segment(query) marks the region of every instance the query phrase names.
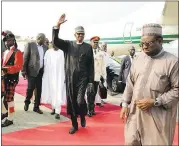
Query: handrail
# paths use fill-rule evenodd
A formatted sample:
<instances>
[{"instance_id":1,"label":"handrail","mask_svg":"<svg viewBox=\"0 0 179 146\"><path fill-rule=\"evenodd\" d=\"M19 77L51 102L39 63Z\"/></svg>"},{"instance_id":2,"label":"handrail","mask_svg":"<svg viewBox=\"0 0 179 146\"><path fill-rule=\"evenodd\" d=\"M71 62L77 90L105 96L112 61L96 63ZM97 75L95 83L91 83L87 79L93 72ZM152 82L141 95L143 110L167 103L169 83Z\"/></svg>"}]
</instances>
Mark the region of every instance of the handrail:
<instances>
[{"instance_id":1,"label":"handrail","mask_svg":"<svg viewBox=\"0 0 179 146\"><path fill-rule=\"evenodd\" d=\"M124 43L127 42L129 43L129 41L127 41L125 40L125 36L124 36L126 31L127 30L125 30L127 25L131 25L129 32L130 42L130 43L132 43L131 34L132 28L134 23L132 22L127 22L124 27L123 35L123 39Z\"/></svg>"}]
</instances>

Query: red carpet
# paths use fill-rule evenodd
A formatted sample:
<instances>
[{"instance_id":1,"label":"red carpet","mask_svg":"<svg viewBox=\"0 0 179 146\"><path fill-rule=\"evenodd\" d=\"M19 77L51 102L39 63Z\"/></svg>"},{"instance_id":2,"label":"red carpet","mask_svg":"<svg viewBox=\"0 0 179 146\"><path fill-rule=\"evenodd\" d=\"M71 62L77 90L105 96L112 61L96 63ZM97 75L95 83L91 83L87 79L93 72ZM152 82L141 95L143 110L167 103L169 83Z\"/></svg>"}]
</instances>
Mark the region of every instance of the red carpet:
<instances>
[{"instance_id":1,"label":"red carpet","mask_svg":"<svg viewBox=\"0 0 179 146\"><path fill-rule=\"evenodd\" d=\"M68 131L71 125L70 122L65 122L47 126L40 127L32 129L20 131L12 133L7 134L3 134L2 138L3 140L3 145L9 145L7 144L18 145L51 145L102 145L122 145L124 140L123 133L123 125L119 119L119 113L117 110L116 112L112 112L109 114L102 114L92 118L88 118L87 122L87 126L88 127L84 128L79 127L79 131L75 134L74 135L70 135L69 136Z\"/></svg>"},{"instance_id":2,"label":"red carpet","mask_svg":"<svg viewBox=\"0 0 179 146\"><path fill-rule=\"evenodd\" d=\"M9 133L5 134L2 134L2 144L5 145L123 145L124 143L124 125L120 119L119 118L119 114L120 110L119 107L108 104L106 104L104 108L99 108L95 110L99 113L104 113L102 114L98 114L95 116L91 118L87 118L87 127L85 128L81 128L80 125L80 121L79 124L79 130L76 134L72 135L68 135L68 131L71 125L71 121L45 126L41 126L41 127L24 130ZM17 87L16 92L20 94L24 95L26 87L25 82L20 82L20 83ZM174 141L174 145L178 145L178 124L177 124ZM65 110L65 107L63 107L63 110Z\"/></svg>"},{"instance_id":3,"label":"red carpet","mask_svg":"<svg viewBox=\"0 0 179 146\"><path fill-rule=\"evenodd\" d=\"M56 124L45 126L43 126L36 128L25 130L14 132L2 135L2 144L5 145L124 145L123 124L119 118L119 111L115 111L108 114L101 114L96 116L92 118L88 118L87 121L87 126L88 127L84 128L79 127L79 131L73 135L68 134L68 131L70 127L71 123L69 122L64 122ZM178 131L176 131L174 143L174 145L178 145Z\"/></svg>"},{"instance_id":4,"label":"red carpet","mask_svg":"<svg viewBox=\"0 0 179 146\"><path fill-rule=\"evenodd\" d=\"M22 79L24 78L19 78L19 82L16 88L16 93L17 93L23 96L26 96L27 80ZM101 108L97 106L95 107L96 111L97 114L102 113L110 112L111 111L118 110L120 109L119 106L116 106L111 104L107 104L106 103L105 108ZM61 113L61 115L67 116L66 111L66 106L62 106ZM51 109L51 105L45 104L41 104L44 105L46 107Z\"/></svg>"}]
</instances>

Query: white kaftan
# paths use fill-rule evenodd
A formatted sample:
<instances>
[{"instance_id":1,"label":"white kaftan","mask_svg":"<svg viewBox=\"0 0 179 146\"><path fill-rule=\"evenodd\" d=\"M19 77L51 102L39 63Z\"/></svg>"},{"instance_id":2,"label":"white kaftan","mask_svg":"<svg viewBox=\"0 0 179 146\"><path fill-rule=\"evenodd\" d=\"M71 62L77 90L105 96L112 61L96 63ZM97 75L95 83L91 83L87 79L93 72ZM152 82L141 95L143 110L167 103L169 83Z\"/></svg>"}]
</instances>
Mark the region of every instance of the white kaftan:
<instances>
[{"instance_id":1,"label":"white kaftan","mask_svg":"<svg viewBox=\"0 0 179 146\"><path fill-rule=\"evenodd\" d=\"M41 103L50 104L57 114L60 114L61 110L61 105L64 105L66 102L66 93L65 80L64 61L64 53L60 50L55 51L54 49L50 49L46 51L44 58L44 72L42 80L42 94Z\"/></svg>"}]
</instances>

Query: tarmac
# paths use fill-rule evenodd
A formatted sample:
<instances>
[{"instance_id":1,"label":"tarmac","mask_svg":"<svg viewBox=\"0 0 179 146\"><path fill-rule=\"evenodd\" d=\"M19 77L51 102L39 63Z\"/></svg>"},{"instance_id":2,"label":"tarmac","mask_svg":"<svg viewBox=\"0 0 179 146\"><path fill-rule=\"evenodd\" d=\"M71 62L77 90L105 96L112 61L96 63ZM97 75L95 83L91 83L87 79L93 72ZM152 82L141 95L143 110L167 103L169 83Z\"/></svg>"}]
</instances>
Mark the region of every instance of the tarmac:
<instances>
[{"instance_id":1,"label":"tarmac","mask_svg":"<svg viewBox=\"0 0 179 146\"><path fill-rule=\"evenodd\" d=\"M15 96L15 109L14 120L14 124L10 126L2 128L2 134L13 132L21 130L33 128L37 127L42 126L53 124L70 120L69 118L65 117L62 115L60 115L60 120L56 120L54 116L50 114L51 112L52 111L48 108L44 106L42 106L40 107L43 112L44 113L40 115L37 113L33 112L33 104L30 104L29 109L28 111L24 111L24 99L26 98L21 95L16 93ZM103 101L116 105L120 105L122 95L120 94L113 96L108 95L107 99Z\"/></svg>"},{"instance_id":2,"label":"tarmac","mask_svg":"<svg viewBox=\"0 0 179 146\"><path fill-rule=\"evenodd\" d=\"M55 116L51 115L51 110L48 108L44 106L41 106L41 110L43 111L43 114L39 115L38 113L33 112L33 104L30 104L29 109L28 111L24 111L24 99L26 98L21 95L16 93L15 96L15 109L14 120L14 124L10 126L2 128L2 134L6 133L13 132L21 130L33 128L37 127L42 126L53 124L66 121L70 119L62 115L60 115L60 120L55 119ZM108 94L108 96L106 100L104 100L105 102L120 106L121 101L122 97L122 94L118 94L114 96L112 96ZM177 113L177 122L179 122L179 113ZM178 105L178 110L179 108L179 103Z\"/></svg>"}]
</instances>

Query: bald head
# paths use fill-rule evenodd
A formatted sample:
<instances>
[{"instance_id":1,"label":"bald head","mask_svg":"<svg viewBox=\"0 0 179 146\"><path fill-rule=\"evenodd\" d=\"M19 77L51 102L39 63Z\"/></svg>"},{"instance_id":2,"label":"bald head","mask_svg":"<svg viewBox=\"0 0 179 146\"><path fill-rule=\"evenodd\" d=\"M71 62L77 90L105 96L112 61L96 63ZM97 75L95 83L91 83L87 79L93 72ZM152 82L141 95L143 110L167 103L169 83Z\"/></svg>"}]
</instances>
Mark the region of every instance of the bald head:
<instances>
[{"instance_id":1,"label":"bald head","mask_svg":"<svg viewBox=\"0 0 179 146\"><path fill-rule=\"evenodd\" d=\"M39 45L43 45L45 41L46 37L45 34L41 33L38 33L36 37L36 40Z\"/></svg>"},{"instance_id":2,"label":"bald head","mask_svg":"<svg viewBox=\"0 0 179 146\"><path fill-rule=\"evenodd\" d=\"M45 34L41 33L38 33L36 37L36 40L43 39L41 38L45 39L46 37L45 38Z\"/></svg>"},{"instance_id":3,"label":"bald head","mask_svg":"<svg viewBox=\"0 0 179 146\"><path fill-rule=\"evenodd\" d=\"M131 46L128 51L129 51L130 56L133 57L135 54L135 47L133 46Z\"/></svg>"},{"instance_id":4,"label":"bald head","mask_svg":"<svg viewBox=\"0 0 179 146\"><path fill-rule=\"evenodd\" d=\"M134 46L130 46L128 49L128 51L133 50L135 50L135 47Z\"/></svg>"},{"instance_id":5,"label":"bald head","mask_svg":"<svg viewBox=\"0 0 179 146\"><path fill-rule=\"evenodd\" d=\"M102 42L101 47L102 50L106 52L107 52L107 43L106 42Z\"/></svg>"}]
</instances>

